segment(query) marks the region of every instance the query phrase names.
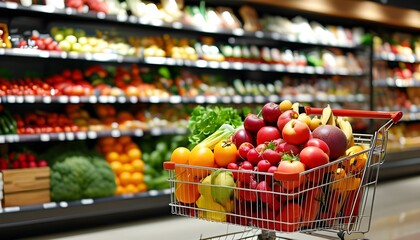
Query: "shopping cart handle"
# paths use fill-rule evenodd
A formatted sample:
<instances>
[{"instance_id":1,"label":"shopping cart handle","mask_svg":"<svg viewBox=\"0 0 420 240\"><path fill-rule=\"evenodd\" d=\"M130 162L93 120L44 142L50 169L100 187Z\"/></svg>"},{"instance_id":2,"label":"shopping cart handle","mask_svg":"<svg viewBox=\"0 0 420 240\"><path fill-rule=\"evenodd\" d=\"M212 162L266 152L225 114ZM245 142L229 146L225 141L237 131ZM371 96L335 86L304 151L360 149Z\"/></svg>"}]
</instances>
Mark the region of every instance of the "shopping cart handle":
<instances>
[{"instance_id":1,"label":"shopping cart handle","mask_svg":"<svg viewBox=\"0 0 420 240\"><path fill-rule=\"evenodd\" d=\"M390 119L395 123L396 123L401 120L401 119L403 115L402 111L389 112L385 111L375 111L363 110L341 109L332 109L333 114L336 116L345 116L352 117L369 118ZM314 108L306 106L304 108L305 113L308 115L312 114L317 115L321 115L323 110L323 108Z\"/></svg>"},{"instance_id":2,"label":"shopping cart handle","mask_svg":"<svg viewBox=\"0 0 420 240\"><path fill-rule=\"evenodd\" d=\"M175 168L175 162L165 161L163 164L163 168L166 170L174 170Z\"/></svg>"}]
</instances>

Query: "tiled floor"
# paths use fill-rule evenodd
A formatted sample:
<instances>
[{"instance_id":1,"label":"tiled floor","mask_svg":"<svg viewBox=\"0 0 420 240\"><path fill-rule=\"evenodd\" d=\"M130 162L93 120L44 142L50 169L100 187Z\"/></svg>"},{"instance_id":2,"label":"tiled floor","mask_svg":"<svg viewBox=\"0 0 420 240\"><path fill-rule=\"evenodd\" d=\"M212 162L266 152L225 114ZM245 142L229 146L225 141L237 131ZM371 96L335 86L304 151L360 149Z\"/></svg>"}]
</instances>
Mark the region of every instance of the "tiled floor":
<instances>
[{"instance_id":1,"label":"tiled floor","mask_svg":"<svg viewBox=\"0 0 420 240\"><path fill-rule=\"evenodd\" d=\"M99 239L102 240L128 240L132 239L151 240L191 240L202 239L237 231L243 231L244 229L240 227L177 216L168 216L162 218L150 219L109 226L105 228L94 228L81 231L50 235L31 239L85 240ZM374 212L370 231L364 236L372 240L415 240L420 239L420 176L403 179L398 181L387 182L383 183L378 186L375 198ZM286 234L287 239L321 239L316 237L299 234ZM219 239L234 239L225 237Z\"/></svg>"}]
</instances>

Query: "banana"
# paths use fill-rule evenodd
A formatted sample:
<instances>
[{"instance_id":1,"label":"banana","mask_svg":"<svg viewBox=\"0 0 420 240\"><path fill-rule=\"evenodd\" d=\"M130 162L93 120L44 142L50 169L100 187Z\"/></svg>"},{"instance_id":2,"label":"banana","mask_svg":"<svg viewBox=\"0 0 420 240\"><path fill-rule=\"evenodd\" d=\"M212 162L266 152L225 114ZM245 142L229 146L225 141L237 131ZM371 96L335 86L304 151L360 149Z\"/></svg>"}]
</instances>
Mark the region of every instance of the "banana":
<instances>
[{"instance_id":1,"label":"banana","mask_svg":"<svg viewBox=\"0 0 420 240\"><path fill-rule=\"evenodd\" d=\"M324 108L322 112L321 119L321 123L324 125L331 125L336 126L335 117L329 104Z\"/></svg>"},{"instance_id":2,"label":"banana","mask_svg":"<svg viewBox=\"0 0 420 240\"><path fill-rule=\"evenodd\" d=\"M299 106L300 106L299 102L296 102L292 104L292 110L293 110L297 113L299 114Z\"/></svg>"},{"instance_id":3,"label":"banana","mask_svg":"<svg viewBox=\"0 0 420 240\"><path fill-rule=\"evenodd\" d=\"M212 172L211 177L211 194L213 199L216 203L220 204L224 207L226 207L233 197L234 187L236 187L235 180L234 180L232 172L221 169Z\"/></svg>"},{"instance_id":4,"label":"banana","mask_svg":"<svg viewBox=\"0 0 420 240\"><path fill-rule=\"evenodd\" d=\"M337 124L339 128L343 131L346 136L348 144L347 147L348 148L354 145L354 139L353 132L351 124L347 119L348 118L338 117L337 118Z\"/></svg>"},{"instance_id":5,"label":"banana","mask_svg":"<svg viewBox=\"0 0 420 240\"><path fill-rule=\"evenodd\" d=\"M202 195L203 196L200 196L196 202L197 207L206 210L200 210L198 211L199 217L210 220L221 222L226 222L226 216L227 215L222 212L226 212L225 208L221 205L214 201L211 197L207 198ZM212 210L210 211L205 211L207 210Z\"/></svg>"}]
</instances>

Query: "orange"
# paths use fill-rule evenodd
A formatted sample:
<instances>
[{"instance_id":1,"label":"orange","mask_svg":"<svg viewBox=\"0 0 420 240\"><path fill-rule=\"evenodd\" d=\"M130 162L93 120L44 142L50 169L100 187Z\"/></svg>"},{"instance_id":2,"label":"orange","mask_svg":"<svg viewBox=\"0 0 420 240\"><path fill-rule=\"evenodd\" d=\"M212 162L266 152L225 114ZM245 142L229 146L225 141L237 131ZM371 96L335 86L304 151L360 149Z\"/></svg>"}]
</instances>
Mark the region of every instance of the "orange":
<instances>
[{"instance_id":1,"label":"orange","mask_svg":"<svg viewBox=\"0 0 420 240\"><path fill-rule=\"evenodd\" d=\"M177 184L175 192L175 195L178 201L188 204L195 203L200 196L200 194L198 191L198 184L186 183L181 182ZM183 181L190 181L191 177L184 174L182 175L185 175L180 178L187 178Z\"/></svg>"},{"instance_id":2,"label":"orange","mask_svg":"<svg viewBox=\"0 0 420 240\"><path fill-rule=\"evenodd\" d=\"M120 186L117 186L115 193L115 195L120 195L124 193L125 191L124 187Z\"/></svg>"},{"instance_id":3,"label":"orange","mask_svg":"<svg viewBox=\"0 0 420 240\"><path fill-rule=\"evenodd\" d=\"M125 186L129 184L130 184L131 178L131 173L126 171L124 171L120 173L119 178L120 184L121 186Z\"/></svg>"},{"instance_id":4,"label":"orange","mask_svg":"<svg viewBox=\"0 0 420 240\"><path fill-rule=\"evenodd\" d=\"M136 185L132 184L127 184L129 185L125 186L125 193L131 194L133 193L137 193L138 191L138 187L137 189Z\"/></svg>"},{"instance_id":5,"label":"orange","mask_svg":"<svg viewBox=\"0 0 420 240\"><path fill-rule=\"evenodd\" d=\"M122 170L122 163L118 161L113 161L109 163L110 166L114 173L119 174Z\"/></svg>"},{"instance_id":6,"label":"orange","mask_svg":"<svg viewBox=\"0 0 420 240\"><path fill-rule=\"evenodd\" d=\"M106 154L105 158L108 162L119 161L120 156L119 155L117 152L110 152Z\"/></svg>"},{"instance_id":7,"label":"orange","mask_svg":"<svg viewBox=\"0 0 420 240\"><path fill-rule=\"evenodd\" d=\"M100 145L113 145L115 142L115 138L111 137L103 137L105 138L100 138L98 141Z\"/></svg>"},{"instance_id":8,"label":"orange","mask_svg":"<svg viewBox=\"0 0 420 240\"><path fill-rule=\"evenodd\" d=\"M129 163L130 161L130 159L128 155L124 153L122 153L121 155L120 153L119 160L120 162L125 163Z\"/></svg>"},{"instance_id":9,"label":"orange","mask_svg":"<svg viewBox=\"0 0 420 240\"><path fill-rule=\"evenodd\" d=\"M122 171L131 173L135 172L134 167L129 163L123 163L122 166Z\"/></svg>"},{"instance_id":10,"label":"orange","mask_svg":"<svg viewBox=\"0 0 420 240\"><path fill-rule=\"evenodd\" d=\"M142 153L141 153L140 149L133 148L129 150L128 150L127 154L128 154L130 160L140 159L142 157Z\"/></svg>"},{"instance_id":11,"label":"orange","mask_svg":"<svg viewBox=\"0 0 420 240\"><path fill-rule=\"evenodd\" d=\"M146 184L144 183L145 182L141 183L137 185L138 191L139 192L144 192L148 190L146 189L148 189Z\"/></svg>"},{"instance_id":12,"label":"orange","mask_svg":"<svg viewBox=\"0 0 420 240\"><path fill-rule=\"evenodd\" d=\"M170 161L175 163L178 164L187 164L189 163L190 153L191 153L190 150L184 147L178 147L172 152L171 156ZM183 167L176 167L175 169L175 173L179 174L180 172L185 171L185 168Z\"/></svg>"},{"instance_id":13,"label":"orange","mask_svg":"<svg viewBox=\"0 0 420 240\"><path fill-rule=\"evenodd\" d=\"M104 154L106 154L112 151L113 151L113 146L111 145L103 145L100 147L100 151Z\"/></svg>"},{"instance_id":14,"label":"orange","mask_svg":"<svg viewBox=\"0 0 420 240\"><path fill-rule=\"evenodd\" d=\"M123 136L119 138L118 137L118 142L123 145L125 145L132 142L132 140L130 136Z\"/></svg>"},{"instance_id":15,"label":"orange","mask_svg":"<svg viewBox=\"0 0 420 240\"><path fill-rule=\"evenodd\" d=\"M124 151L127 152L131 149L137 149L139 148L138 145L132 142L127 144L124 146Z\"/></svg>"},{"instance_id":16,"label":"orange","mask_svg":"<svg viewBox=\"0 0 420 240\"><path fill-rule=\"evenodd\" d=\"M119 143L117 143L113 145L113 148L115 152L122 153L124 150L123 145Z\"/></svg>"},{"instance_id":17,"label":"orange","mask_svg":"<svg viewBox=\"0 0 420 240\"><path fill-rule=\"evenodd\" d=\"M135 172L131 174L131 183L137 185L144 182L144 174L139 172Z\"/></svg>"},{"instance_id":18,"label":"orange","mask_svg":"<svg viewBox=\"0 0 420 240\"><path fill-rule=\"evenodd\" d=\"M140 172L144 172L144 161L140 159L136 159L132 161L131 164L133 167L135 171Z\"/></svg>"},{"instance_id":19,"label":"orange","mask_svg":"<svg viewBox=\"0 0 420 240\"><path fill-rule=\"evenodd\" d=\"M195 146L197 147L194 147L190 154L189 163L189 165L196 166L204 167L208 167L212 168L215 164L214 155L211 149L207 147L199 145ZM206 169L198 168L196 169L191 169L193 175L198 177L201 178L205 177L210 171L210 169Z\"/></svg>"}]
</instances>

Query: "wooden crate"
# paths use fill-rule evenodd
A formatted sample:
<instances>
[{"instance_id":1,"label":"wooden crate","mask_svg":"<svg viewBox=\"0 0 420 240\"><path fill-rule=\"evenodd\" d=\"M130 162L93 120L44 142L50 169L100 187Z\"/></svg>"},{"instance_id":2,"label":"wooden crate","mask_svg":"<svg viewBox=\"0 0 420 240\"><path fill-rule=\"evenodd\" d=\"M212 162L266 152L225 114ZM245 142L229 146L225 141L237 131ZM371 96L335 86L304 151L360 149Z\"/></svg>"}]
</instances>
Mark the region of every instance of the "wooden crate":
<instances>
[{"instance_id":1,"label":"wooden crate","mask_svg":"<svg viewBox=\"0 0 420 240\"><path fill-rule=\"evenodd\" d=\"M50 202L50 171L49 167L43 167L39 168L13 169L3 170L3 207L18 206L37 204L43 203Z\"/></svg>"}]
</instances>

